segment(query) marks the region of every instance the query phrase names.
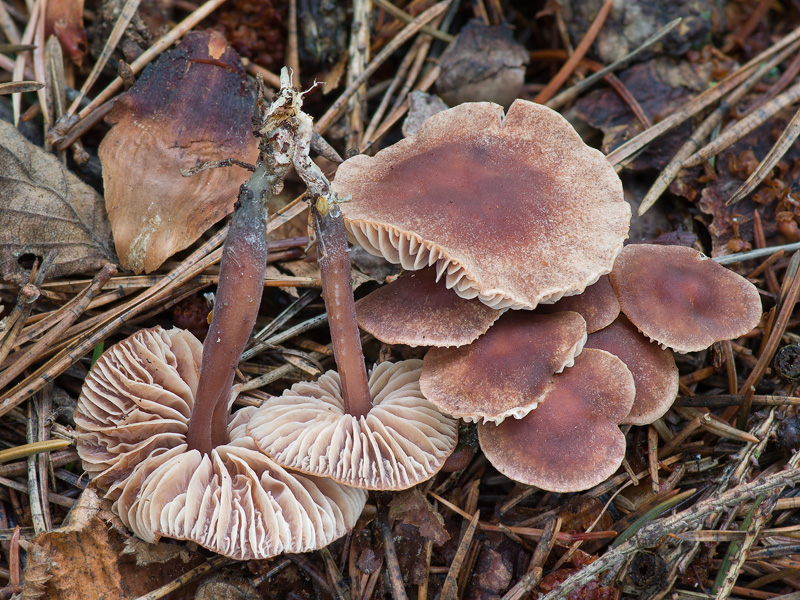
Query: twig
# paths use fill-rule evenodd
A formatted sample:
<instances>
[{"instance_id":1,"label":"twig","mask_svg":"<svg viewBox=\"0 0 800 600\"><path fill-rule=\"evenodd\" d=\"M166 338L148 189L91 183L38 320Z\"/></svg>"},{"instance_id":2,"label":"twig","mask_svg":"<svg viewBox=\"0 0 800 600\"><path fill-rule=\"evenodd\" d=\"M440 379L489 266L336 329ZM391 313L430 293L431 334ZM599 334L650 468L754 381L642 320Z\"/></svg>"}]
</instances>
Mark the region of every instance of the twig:
<instances>
[{"instance_id":1,"label":"twig","mask_svg":"<svg viewBox=\"0 0 800 600\"><path fill-rule=\"evenodd\" d=\"M533 101L539 103L546 103L558 91L577 66L580 61L588 51L601 29L613 5L613 0L606 0L600 9L574 53L572 54L553 78L544 89L537 94Z\"/></svg>"},{"instance_id":2,"label":"twig","mask_svg":"<svg viewBox=\"0 0 800 600\"><path fill-rule=\"evenodd\" d=\"M408 25L380 51L356 80L351 83L321 118L316 122L315 131L322 135L335 120L344 106L350 98L361 86L398 48L419 31L421 27L446 10L450 0L445 0L436 4L418 16L412 23Z\"/></svg>"},{"instance_id":3,"label":"twig","mask_svg":"<svg viewBox=\"0 0 800 600\"><path fill-rule=\"evenodd\" d=\"M384 545L385 559L386 566L388 571L394 600L407 600L407 596L404 585L391 529L388 520L387 510L386 506L379 504L377 514L377 523L382 541Z\"/></svg>"},{"instance_id":4,"label":"twig","mask_svg":"<svg viewBox=\"0 0 800 600\"><path fill-rule=\"evenodd\" d=\"M372 0L376 5L390 14L395 17L406 23L410 23L414 21L414 17L403 11L387 0ZM422 32L439 40L449 43L455 39L455 36L451 35L426 25L421 28Z\"/></svg>"},{"instance_id":5,"label":"twig","mask_svg":"<svg viewBox=\"0 0 800 600\"><path fill-rule=\"evenodd\" d=\"M191 570L169 583L149 593L139 597L134 600L158 600L164 597L168 594L182 587L190 582L207 573L218 568L232 564L236 561L223 556L215 556L203 564Z\"/></svg>"}]
</instances>

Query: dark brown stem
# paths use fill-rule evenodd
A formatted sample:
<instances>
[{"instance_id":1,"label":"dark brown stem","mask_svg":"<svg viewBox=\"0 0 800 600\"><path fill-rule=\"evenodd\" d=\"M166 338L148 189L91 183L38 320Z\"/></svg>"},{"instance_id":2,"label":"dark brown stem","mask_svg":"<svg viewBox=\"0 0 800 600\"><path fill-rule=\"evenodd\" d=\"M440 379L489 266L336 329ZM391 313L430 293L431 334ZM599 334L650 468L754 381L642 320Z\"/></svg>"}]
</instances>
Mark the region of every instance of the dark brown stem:
<instances>
[{"instance_id":1,"label":"dark brown stem","mask_svg":"<svg viewBox=\"0 0 800 600\"><path fill-rule=\"evenodd\" d=\"M356 317L351 281L352 276L348 245L342 213L338 206L332 205L323 216L317 209L313 209L323 292L337 368L341 381L345 413L358 417L366 415L372 407L364 359Z\"/></svg>"},{"instance_id":2,"label":"dark brown stem","mask_svg":"<svg viewBox=\"0 0 800 600\"><path fill-rule=\"evenodd\" d=\"M272 187L263 180L272 178L265 175L263 166L260 162L256 172L241 188L237 206L223 250L220 268L220 275L211 324L203 348L203 355L197 392L187 435L188 447L208 454L215 446L227 443L228 403L236 367L252 332L257 316L263 289L267 258L266 215L263 198Z\"/></svg>"}]
</instances>

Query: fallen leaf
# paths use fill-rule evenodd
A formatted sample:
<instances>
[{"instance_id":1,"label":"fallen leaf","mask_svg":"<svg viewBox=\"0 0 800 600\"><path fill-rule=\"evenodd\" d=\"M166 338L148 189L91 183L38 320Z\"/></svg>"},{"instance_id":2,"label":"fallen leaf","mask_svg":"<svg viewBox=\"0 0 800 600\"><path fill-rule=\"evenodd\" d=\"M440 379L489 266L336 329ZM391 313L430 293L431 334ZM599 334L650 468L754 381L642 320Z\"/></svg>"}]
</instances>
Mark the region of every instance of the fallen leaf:
<instances>
[{"instance_id":1,"label":"fallen leaf","mask_svg":"<svg viewBox=\"0 0 800 600\"><path fill-rule=\"evenodd\" d=\"M36 600L40 598L60 600L139 597L171 581L206 560L201 556L188 551L185 547L166 543L152 545L129 537L120 521L110 510L111 502L100 498L91 485L82 494L63 527L37 536L30 542L29 546L22 600ZM194 585L181 589L181 598L193 598L194 589Z\"/></svg>"},{"instance_id":2,"label":"fallen leaf","mask_svg":"<svg viewBox=\"0 0 800 600\"><path fill-rule=\"evenodd\" d=\"M30 254L42 257L52 250L57 254L47 275L50 279L81 272L95 271L108 261L117 262L112 247L111 232L102 197L66 169L55 156L28 142L11 124L0 120L0 197L4 198L0 210L0 275L3 279L21 282L29 280L29 272L17 262L23 255Z\"/></svg>"},{"instance_id":3,"label":"fallen leaf","mask_svg":"<svg viewBox=\"0 0 800 600\"><path fill-rule=\"evenodd\" d=\"M88 42L83 20L84 0L49 0L46 6L45 37L55 34L67 54L77 66L81 66L88 52Z\"/></svg>"},{"instance_id":4,"label":"fallen leaf","mask_svg":"<svg viewBox=\"0 0 800 600\"><path fill-rule=\"evenodd\" d=\"M180 172L206 162L234 158L253 163L258 155L257 141L251 132L254 94L239 57L217 31L190 32L176 49L163 55L156 64L149 66L131 89L117 100L107 120L116 124L104 138L99 148L108 213L111 220L116 247L122 267L137 273L154 271L170 256L192 244L202 233L233 210L239 186L249 177L249 172L239 166L209 169L189 177L183 177Z\"/></svg>"},{"instance_id":5,"label":"fallen leaf","mask_svg":"<svg viewBox=\"0 0 800 600\"><path fill-rule=\"evenodd\" d=\"M390 517L418 528L421 535L436 545L440 545L448 541L450 537L444 527L444 521L442 517L421 494L416 488L399 492L390 503Z\"/></svg>"}]
</instances>

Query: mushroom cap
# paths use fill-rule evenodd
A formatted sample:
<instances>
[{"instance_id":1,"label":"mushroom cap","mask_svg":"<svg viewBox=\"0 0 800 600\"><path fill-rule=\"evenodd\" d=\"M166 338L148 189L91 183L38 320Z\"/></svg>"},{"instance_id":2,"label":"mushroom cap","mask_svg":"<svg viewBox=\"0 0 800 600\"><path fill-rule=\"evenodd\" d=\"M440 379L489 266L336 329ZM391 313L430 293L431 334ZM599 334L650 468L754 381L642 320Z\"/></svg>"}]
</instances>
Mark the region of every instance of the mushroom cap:
<instances>
[{"instance_id":1,"label":"mushroom cap","mask_svg":"<svg viewBox=\"0 0 800 600\"><path fill-rule=\"evenodd\" d=\"M117 100L108 120L116 124L103 139L98 152L102 163L106 205L121 266L137 273L153 271L173 254L189 246L207 229L233 210L239 186L250 174L240 167L208 169L190 177L182 177L180 170L194 167L204 162L232 158L254 162L258 152L257 140L252 134L251 112L254 101L254 92L238 56L218 31L190 32L179 45L146 69L134 86Z\"/></svg>"},{"instance_id":2,"label":"mushroom cap","mask_svg":"<svg viewBox=\"0 0 800 600\"><path fill-rule=\"evenodd\" d=\"M395 363L384 362L375 366L369 376L369 387L374 406L365 417L357 418L345 413L339 374L333 371L326 372L315 382L302 382L294 385L281 396L270 399L257 409L247 425L247 431L262 451L278 463L294 470L331 479L349 486L375 490L402 490L427 480L437 472L456 446L458 438L457 421L440 413L420 392L419 379L422 368L422 360L408 360Z\"/></svg>"},{"instance_id":3,"label":"mushroom cap","mask_svg":"<svg viewBox=\"0 0 800 600\"><path fill-rule=\"evenodd\" d=\"M620 315L612 324L601 330L589 335L585 347L604 350L620 358L632 373L636 389L636 394L633 406L629 414L621 423L636 425L647 425L664 415L673 403L678 393L679 385L679 372L671 351L647 340L624 315Z\"/></svg>"},{"instance_id":4,"label":"mushroom cap","mask_svg":"<svg viewBox=\"0 0 800 600\"><path fill-rule=\"evenodd\" d=\"M689 247L642 244L633 244L625 247L617 258L611 276L611 281L623 313L646 337L680 353L699 351L718 341L736 338L747 333L757 326L762 314L762 307L758 289L749 281Z\"/></svg>"},{"instance_id":5,"label":"mushroom cap","mask_svg":"<svg viewBox=\"0 0 800 600\"><path fill-rule=\"evenodd\" d=\"M553 303L564 295L576 294L608 272L628 233L631 207L623 200L622 186L613 168L600 152L585 145L570 124L554 110L517 99L504 117L502 106L490 103L463 104L431 116L415 134L371 156L358 155L339 166L333 186L339 197L352 196L352 200L341 205L350 237L368 251L411 270L435 265L439 276L464 299L477 297L492 308L533 308L540 303Z\"/></svg>"},{"instance_id":6,"label":"mushroom cap","mask_svg":"<svg viewBox=\"0 0 800 600\"><path fill-rule=\"evenodd\" d=\"M571 311L579 313L586 322L587 333L591 334L611 324L620 313L620 306L609 279L608 275L602 275L597 282L588 287L580 294L563 297L554 304L543 304L538 306L536 310L541 314L550 314L561 311Z\"/></svg>"},{"instance_id":7,"label":"mushroom cap","mask_svg":"<svg viewBox=\"0 0 800 600\"><path fill-rule=\"evenodd\" d=\"M625 455L626 440L618 426L629 413L634 401L635 389L632 375L620 359L602 350L586 349L576 358L574 366L555 377L556 384L539 407L521 419L508 419L499 424L479 424L478 429L480 445L488 460L502 473L516 481L554 492L573 492L587 489L603 481L617 470Z\"/></svg>"},{"instance_id":8,"label":"mushroom cap","mask_svg":"<svg viewBox=\"0 0 800 600\"><path fill-rule=\"evenodd\" d=\"M471 345L456 349L433 348L426 354L420 386L425 397L442 411L470 422L483 421L501 422L508 417L520 418L535 408L553 384L553 375L572 365L575 358L580 352L586 339L585 320L576 312L564 312L548 315L539 315L524 311L514 311L504 314L490 330Z\"/></svg>"},{"instance_id":9,"label":"mushroom cap","mask_svg":"<svg viewBox=\"0 0 800 600\"><path fill-rule=\"evenodd\" d=\"M259 452L243 427L253 409L238 410L229 424L231 443L214 448L208 455L187 448L185 437L196 391L202 346L190 333L176 329L167 331L157 327L140 331L107 350L95 364L88 375L76 408L78 451L86 470L114 502L113 509L136 535L151 543L163 536L191 540L215 552L241 560L265 558L285 552L302 552L323 547L343 535L354 525L366 501L365 493L327 480L290 473Z\"/></svg>"},{"instance_id":10,"label":"mushroom cap","mask_svg":"<svg viewBox=\"0 0 800 600\"><path fill-rule=\"evenodd\" d=\"M443 284L437 283L435 269L429 268L405 273L395 280L356 302L356 312L359 326L379 340L389 344L401 344L417 346L458 347L472 342L489 329L502 313L487 306L476 299L468 300L461 298Z\"/></svg>"}]
</instances>

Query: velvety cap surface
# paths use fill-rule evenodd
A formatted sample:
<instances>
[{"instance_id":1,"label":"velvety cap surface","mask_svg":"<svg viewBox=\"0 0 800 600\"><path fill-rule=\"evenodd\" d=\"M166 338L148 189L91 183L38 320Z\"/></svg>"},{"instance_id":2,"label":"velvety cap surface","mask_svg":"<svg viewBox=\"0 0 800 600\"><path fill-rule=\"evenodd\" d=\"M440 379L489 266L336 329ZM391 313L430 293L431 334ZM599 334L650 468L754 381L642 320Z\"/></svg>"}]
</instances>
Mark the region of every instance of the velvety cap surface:
<instances>
[{"instance_id":1,"label":"velvety cap surface","mask_svg":"<svg viewBox=\"0 0 800 600\"><path fill-rule=\"evenodd\" d=\"M457 444L457 421L442 414L421 394L419 382L423 362L419 360L408 360L397 363L384 362L374 367L369 376L369 387L374 406L366 416L359 418L345 414L339 375L333 371L327 372L315 382L302 382L294 385L281 396L270 399L255 411L247 426L247 431L262 451L284 466L306 473L326 477L350 486L376 490L394 490L405 489L427 480L439 470Z\"/></svg>"},{"instance_id":2,"label":"velvety cap surface","mask_svg":"<svg viewBox=\"0 0 800 600\"><path fill-rule=\"evenodd\" d=\"M442 411L468 421L487 421L500 422L511 416L519 418L534 409L553 384L553 375L572 365L575 357L581 350L586 338L585 322L578 313L564 312L541 316L527 311L512 311L503 315L491 329L472 344L456 349L433 348L426 354L420 383L423 394Z\"/></svg>"},{"instance_id":3,"label":"velvety cap surface","mask_svg":"<svg viewBox=\"0 0 800 600\"><path fill-rule=\"evenodd\" d=\"M217 553L242 560L271 557L284 552L303 552L326 546L353 527L367 499L364 492L326 480L290 473L262 454L245 434L244 424L253 409L239 410L229 424L231 443L216 447L208 456L187 448L185 438L197 385L202 346L190 333L176 329L166 331L158 327L141 331L108 349L91 369L79 399L76 414L78 451L86 470L114 502L114 510L133 532L146 541L155 542L162 536L193 541Z\"/></svg>"},{"instance_id":4,"label":"velvety cap surface","mask_svg":"<svg viewBox=\"0 0 800 600\"><path fill-rule=\"evenodd\" d=\"M624 248L615 262L611 280L623 313L648 338L681 353L699 351L718 341L736 338L747 333L757 326L762 314L762 306L758 291L752 283L690 247L641 244L631 244Z\"/></svg>"},{"instance_id":5,"label":"velvety cap surface","mask_svg":"<svg viewBox=\"0 0 800 600\"><path fill-rule=\"evenodd\" d=\"M664 415L673 403L678 393L679 385L679 374L672 352L646 339L628 320L624 315L620 315L614 323L601 330L589 335L585 347L604 350L620 358L632 373L636 388L636 396L630 414L621 422L636 425L647 425Z\"/></svg>"},{"instance_id":6,"label":"velvety cap surface","mask_svg":"<svg viewBox=\"0 0 800 600\"><path fill-rule=\"evenodd\" d=\"M338 169L333 186L341 198L352 194L352 200L341 205L350 236L367 250L411 270L435 265L439 277L462 297L479 299L493 308L532 308L581 291L609 272L628 232L631 208L623 199L621 182L602 153L585 145L570 124L554 110L518 99L504 116L502 106L490 103L463 104L430 117L417 133L370 157L361 154L346 161Z\"/></svg>"},{"instance_id":7,"label":"velvety cap surface","mask_svg":"<svg viewBox=\"0 0 800 600\"><path fill-rule=\"evenodd\" d=\"M620 306L607 275L603 275L597 282L588 287L580 294L564 297L554 304L540 304L536 310L543 315L561 311L573 311L579 313L586 322L587 333L591 334L611 324L620 313Z\"/></svg>"},{"instance_id":8,"label":"velvety cap surface","mask_svg":"<svg viewBox=\"0 0 800 600\"><path fill-rule=\"evenodd\" d=\"M457 347L470 343L487 331L502 313L487 306L476 299L467 300L460 297L441 282L437 283L435 269L429 268L405 273L397 279L356 302L356 311L359 326L379 340L389 344L403 344L411 346Z\"/></svg>"},{"instance_id":9,"label":"velvety cap surface","mask_svg":"<svg viewBox=\"0 0 800 600\"><path fill-rule=\"evenodd\" d=\"M625 455L626 439L617 425L630 413L635 393L633 377L619 358L601 350L585 349L575 361L575 365L556 377L556 384L538 408L521 419L507 419L498 425L487 423L478 426L480 445L489 461L502 473L516 481L554 492L573 492L587 489L603 481L617 470Z\"/></svg>"}]
</instances>

